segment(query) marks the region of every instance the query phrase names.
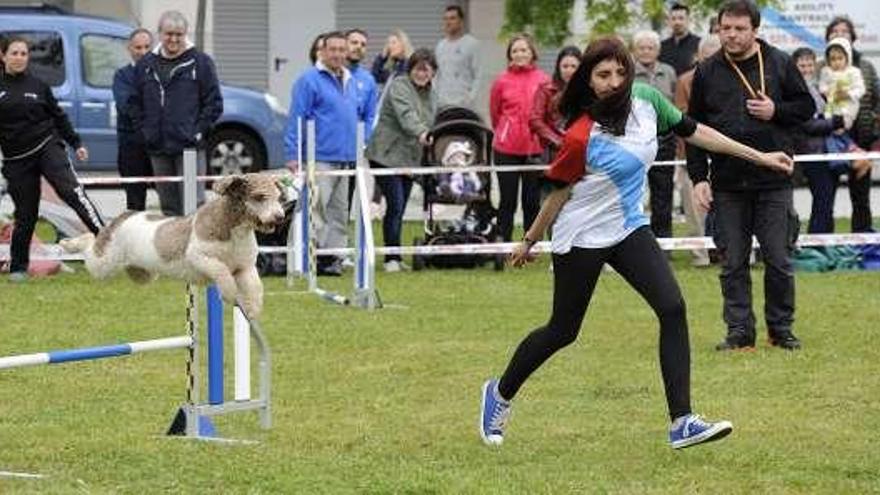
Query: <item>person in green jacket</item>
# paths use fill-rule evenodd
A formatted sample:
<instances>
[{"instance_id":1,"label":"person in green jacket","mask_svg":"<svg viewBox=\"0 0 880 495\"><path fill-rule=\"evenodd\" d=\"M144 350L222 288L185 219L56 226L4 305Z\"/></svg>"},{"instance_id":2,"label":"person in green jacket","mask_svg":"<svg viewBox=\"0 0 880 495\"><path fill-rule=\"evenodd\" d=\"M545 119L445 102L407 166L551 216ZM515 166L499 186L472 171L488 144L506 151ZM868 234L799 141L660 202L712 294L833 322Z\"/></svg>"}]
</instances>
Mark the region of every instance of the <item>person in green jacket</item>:
<instances>
[{"instance_id":1,"label":"person in green jacket","mask_svg":"<svg viewBox=\"0 0 880 495\"><path fill-rule=\"evenodd\" d=\"M430 50L422 48L415 51L409 58L407 76L397 77L390 81L381 103L378 120L366 152L366 157L370 162L371 167L411 167L420 165L422 148L429 143L429 130L433 118L435 105L432 97L431 84L437 69L436 59ZM406 175L376 176L376 182L386 199L387 207L383 222L383 235L386 246L400 246L403 216L413 181L411 177ZM386 255L384 267L387 272L397 272L404 268L399 255Z\"/></svg>"}]
</instances>

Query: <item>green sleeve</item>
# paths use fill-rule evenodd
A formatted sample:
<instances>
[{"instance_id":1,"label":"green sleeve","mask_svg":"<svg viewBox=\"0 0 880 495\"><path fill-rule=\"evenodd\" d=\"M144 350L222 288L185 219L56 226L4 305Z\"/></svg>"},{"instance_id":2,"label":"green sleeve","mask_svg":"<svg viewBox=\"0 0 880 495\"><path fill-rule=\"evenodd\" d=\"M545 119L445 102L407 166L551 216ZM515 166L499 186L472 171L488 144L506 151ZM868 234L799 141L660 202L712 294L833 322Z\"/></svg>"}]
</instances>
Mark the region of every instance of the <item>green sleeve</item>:
<instances>
[{"instance_id":1,"label":"green sleeve","mask_svg":"<svg viewBox=\"0 0 880 495\"><path fill-rule=\"evenodd\" d=\"M652 105L657 116L657 122L658 134L663 134L668 132L682 121L683 115L681 111L657 89L647 84L637 82L634 83L632 92L634 98L639 98L646 101Z\"/></svg>"}]
</instances>

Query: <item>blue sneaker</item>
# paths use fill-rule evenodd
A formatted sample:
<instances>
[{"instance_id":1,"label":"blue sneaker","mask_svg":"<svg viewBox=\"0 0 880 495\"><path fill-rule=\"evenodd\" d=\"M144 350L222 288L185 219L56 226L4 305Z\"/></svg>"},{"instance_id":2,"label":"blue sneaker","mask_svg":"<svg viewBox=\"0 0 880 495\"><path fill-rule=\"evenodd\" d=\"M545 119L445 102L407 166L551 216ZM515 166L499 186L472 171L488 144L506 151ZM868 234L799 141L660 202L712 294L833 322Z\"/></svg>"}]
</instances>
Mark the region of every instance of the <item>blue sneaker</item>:
<instances>
[{"instance_id":1,"label":"blue sneaker","mask_svg":"<svg viewBox=\"0 0 880 495\"><path fill-rule=\"evenodd\" d=\"M725 437L731 433L733 429L731 422L727 421L720 421L713 423L706 422L699 415L689 414L688 415L677 418L670 427L669 434L669 438L670 446L674 449L680 449L703 443L719 440Z\"/></svg>"},{"instance_id":2,"label":"blue sneaker","mask_svg":"<svg viewBox=\"0 0 880 495\"><path fill-rule=\"evenodd\" d=\"M480 423L479 426L481 438L488 445L499 445L503 443L503 437L505 429L511 413L510 407L510 403L502 399L497 391L497 386L498 380L494 379L490 379L484 383L482 390Z\"/></svg>"}]
</instances>

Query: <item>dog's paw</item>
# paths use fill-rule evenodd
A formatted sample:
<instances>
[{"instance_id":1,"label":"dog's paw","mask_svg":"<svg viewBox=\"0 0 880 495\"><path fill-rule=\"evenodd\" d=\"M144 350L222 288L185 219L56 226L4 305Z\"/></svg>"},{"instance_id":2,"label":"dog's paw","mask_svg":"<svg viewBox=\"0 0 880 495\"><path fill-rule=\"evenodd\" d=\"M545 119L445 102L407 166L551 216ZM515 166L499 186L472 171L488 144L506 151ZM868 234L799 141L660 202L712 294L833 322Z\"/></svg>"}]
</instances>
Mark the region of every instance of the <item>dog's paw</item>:
<instances>
[{"instance_id":1,"label":"dog's paw","mask_svg":"<svg viewBox=\"0 0 880 495\"><path fill-rule=\"evenodd\" d=\"M73 238L66 238L59 241L59 245L66 253L79 253L85 251L93 243L95 238L93 234L89 233Z\"/></svg>"}]
</instances>

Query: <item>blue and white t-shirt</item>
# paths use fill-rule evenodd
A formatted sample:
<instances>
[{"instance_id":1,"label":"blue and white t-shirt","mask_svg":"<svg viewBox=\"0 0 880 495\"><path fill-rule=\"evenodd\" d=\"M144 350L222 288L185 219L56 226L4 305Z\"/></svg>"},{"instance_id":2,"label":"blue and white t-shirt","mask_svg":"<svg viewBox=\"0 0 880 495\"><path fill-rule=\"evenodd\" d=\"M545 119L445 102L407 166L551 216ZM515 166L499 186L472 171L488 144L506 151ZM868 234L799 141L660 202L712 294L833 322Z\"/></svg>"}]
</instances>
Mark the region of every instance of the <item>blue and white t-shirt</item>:
<instances>
[{"instance_id":1,"label":"blue and white t-shirt","mask_svg":"<svg viewBox=\"0 0 880 495\"><path fill-rule=\"evenodd\" d=\"M602 248L617 244L638 228L650 223L643 211L643 199L647 169L655 159L658 147L657 135L673 130L680 134L691 135L696 126L654 87L635 82L632 89L632 105L623 136L615 136L597 124L587 115L582 116L568 129L560 152L545 175L555 182L574 184L571 196L559 213L553 227L552 252L560 254L567 253L572 247L589 248Z\"/></svg>"}]
</instances>

